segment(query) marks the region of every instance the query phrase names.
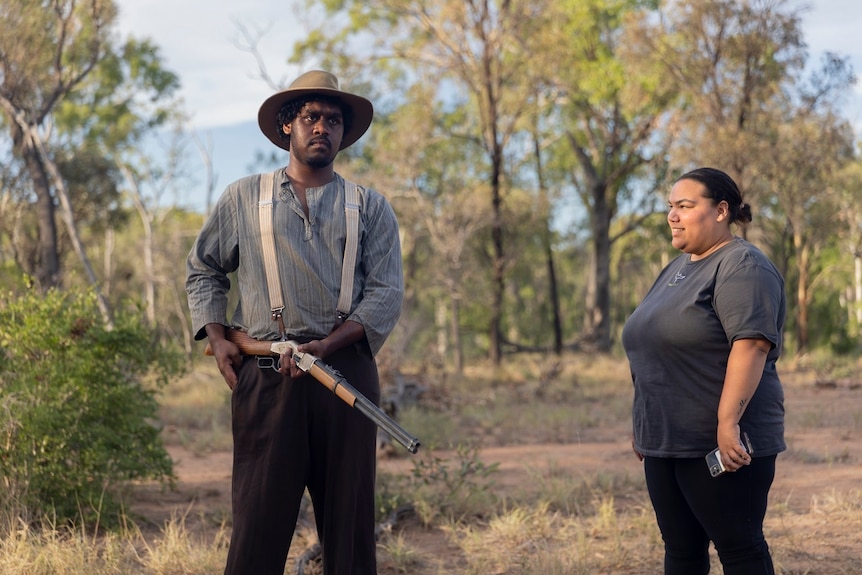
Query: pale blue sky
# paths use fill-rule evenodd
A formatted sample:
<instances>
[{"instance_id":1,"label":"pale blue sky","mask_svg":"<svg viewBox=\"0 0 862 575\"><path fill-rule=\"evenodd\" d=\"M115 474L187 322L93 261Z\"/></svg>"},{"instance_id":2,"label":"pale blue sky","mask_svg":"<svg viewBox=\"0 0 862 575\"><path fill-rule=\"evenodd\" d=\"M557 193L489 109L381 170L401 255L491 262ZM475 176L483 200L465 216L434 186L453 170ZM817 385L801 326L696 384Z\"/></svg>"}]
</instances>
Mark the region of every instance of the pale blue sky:
<instances>
[{"instance_id":1,"label":"pale blue sky","mask_svg":"<svg viewBox=\"0 0 862 575\"><path fill-rule=\"evenodd\" d=\"M239 48L239 22L253 32L266 28L258 47L266 68L275 81L285 84L315 64L310 62L302 68L287 64L286 59L296 39L304 34L301 0L169 0L116 0L120 8L119 31L124 36L149 37L160 47L167 67L179 75L182 85L181 93L195 130L213 139L213 158L217 178L216 195L229 183L248 173L257 151L269 152L274 148L257 128L256 115L260 105L273 90L257 76L257 63L250 53ZM858 127L857 134L862 132L862 0L801 0L792 4L810 6L803 14L804 32L812 57L831 51L850 56L855 70L860 79L847 105L847 117ZM185 206L202 208L204 174L199 179L201 189L191 189L180 202ZM199 161L195 153L190 161Z\"/></svg>"}]
</instances>

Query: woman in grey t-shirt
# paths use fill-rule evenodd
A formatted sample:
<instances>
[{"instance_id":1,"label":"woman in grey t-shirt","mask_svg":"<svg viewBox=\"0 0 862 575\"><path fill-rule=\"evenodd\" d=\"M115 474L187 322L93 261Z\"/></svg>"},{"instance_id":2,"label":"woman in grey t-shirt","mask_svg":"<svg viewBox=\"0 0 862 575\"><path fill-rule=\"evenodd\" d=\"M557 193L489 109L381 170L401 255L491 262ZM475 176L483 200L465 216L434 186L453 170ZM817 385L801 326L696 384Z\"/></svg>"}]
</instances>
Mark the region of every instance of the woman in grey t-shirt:
<instances>
[{"instance_id":1,"label":"woman in grey t-shirt","mask_svg":"<svg viewBox=\"0 0 862 575\"><path fill-rule=\"evenodd\" d=\"M627 322L621 337L630 363L634 385L633 424L635 453L643 460L647 485L665 544L665 574L695 575L709 573L708 544L713 540L726 574L774 574L774 570L762 529L777 454L786 448L783 435L783 391L774 365L781 352L785 310L784 281L775 267L757 247L731 234L731 223L751 221L750 207L743 203L738 187L726 173L705 167L680 176L672 188L668 202L672 245L684 252L662 271L654 284ZM708 466L704 456L718 447L717 458Z\"/></svg>"}]
</instances>

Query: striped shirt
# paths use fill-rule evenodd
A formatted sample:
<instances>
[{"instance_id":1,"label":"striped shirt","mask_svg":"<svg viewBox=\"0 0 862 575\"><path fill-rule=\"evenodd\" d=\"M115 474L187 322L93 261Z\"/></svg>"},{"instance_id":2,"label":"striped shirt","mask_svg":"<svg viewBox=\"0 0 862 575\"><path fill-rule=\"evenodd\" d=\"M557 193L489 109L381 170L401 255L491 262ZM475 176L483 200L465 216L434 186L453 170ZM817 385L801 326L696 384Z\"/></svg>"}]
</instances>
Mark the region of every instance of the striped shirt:
<instances>
[{"instance_id":1,"label":"striped shirt","mask_svg":"<svg viewBox=\"0 0 862 575\"><path fill-rule=\"evenodd\" d=\"M261 340L279 340L278 327L271 314L258 213L260 174L242 178L228 186L204 225L188 257L186 289L195 339L207 337L204 328L208 323L219 323L243 329L253 338ZM285 306L283 317L287 333L292 337L324 338L335 326L346 232L344 181L338 174L326 185L305 190L310 217L306 217L282 168L274 173L273 226L281 287ZM359 247L356 259L352 308L347 319L362 324L372 353L376 355L399 318L403 295L403 279L398 224L393 210L382 194L360 187ZM227 322L229 289L235 276L238 300L231 321Z\"/></svg>"}]
</instances>

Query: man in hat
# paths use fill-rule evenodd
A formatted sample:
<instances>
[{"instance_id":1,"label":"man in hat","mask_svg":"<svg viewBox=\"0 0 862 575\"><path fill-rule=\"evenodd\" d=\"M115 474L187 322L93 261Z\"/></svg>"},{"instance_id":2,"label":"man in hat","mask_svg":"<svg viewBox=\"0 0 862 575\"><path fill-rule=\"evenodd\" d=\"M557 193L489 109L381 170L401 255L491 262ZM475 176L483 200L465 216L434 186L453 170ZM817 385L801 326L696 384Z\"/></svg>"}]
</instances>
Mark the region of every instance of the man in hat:
<instances>
[{"instance_id":1,"label":"man in hat","mask_svg":"<svg viewBox=\"0 0 862 575\"><path fill-rule=\"evenodd\" d=\"M336 77L324 71L311 71L297 78L289 88L266 99L259 111L259 127L276 146L289 151L289 164L273 173L245 177L229 185L201 231L187 259L187 293L196 340L207 337L220 371L231 390L234 454L232 484L233 527L225 574L282 575L305 489L310 493L326 575L364 575L376 573L374 522L374 491L376 464L376 426L298 368L289 357L283 356L277 365L241 355L237 346L225 338L229 274L236 272L237 305L230 324L258 340L292 339L301 343L299 350L327 361L370 401L379 402L379 381L374 358L398 319L404 292L398 226L392 207L381 194L348 182L333 170L337 153L357 141L369 127L374 110L367 99L340 90ZM358 206L349 201L351 184L358 193L359 221L355 262L344 254L350 237L347 211ZM342 263L346 258L353 291L347 309L336 311L342 289ZM266 243L275 250L275 257L264 257Z\"/></svg>"}]
</instances>

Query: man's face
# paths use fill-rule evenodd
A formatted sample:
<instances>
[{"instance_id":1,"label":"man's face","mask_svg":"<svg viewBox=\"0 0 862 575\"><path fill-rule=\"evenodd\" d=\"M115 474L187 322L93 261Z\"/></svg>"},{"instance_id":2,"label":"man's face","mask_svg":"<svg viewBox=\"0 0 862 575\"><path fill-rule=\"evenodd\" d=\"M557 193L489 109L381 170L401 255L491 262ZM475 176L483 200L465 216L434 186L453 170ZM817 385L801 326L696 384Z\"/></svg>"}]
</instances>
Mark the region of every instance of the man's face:
<instances>
[{"instance_id":1,"label":"man's face","mask_svg":"<svg viewBox=\"0 0 862 575\"><path fill-rule=\"evenodd\" d=\"M338 105L320 102L308 102L302 108L293 121L283 126L284 133L290 136L290 150L291 156L300 162L314 168L322 168L331 164L339 151L344 131L344 122L341 109Z\"/></svg>"}]
</instances>

